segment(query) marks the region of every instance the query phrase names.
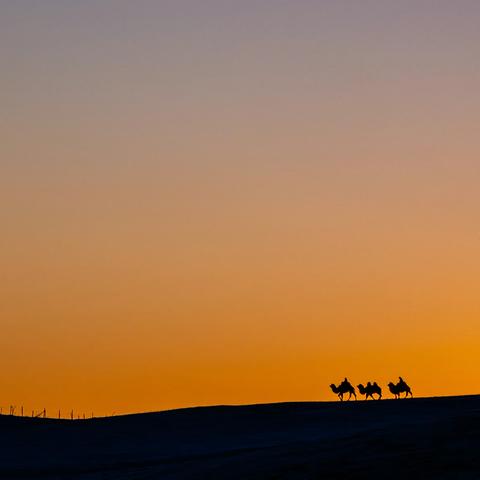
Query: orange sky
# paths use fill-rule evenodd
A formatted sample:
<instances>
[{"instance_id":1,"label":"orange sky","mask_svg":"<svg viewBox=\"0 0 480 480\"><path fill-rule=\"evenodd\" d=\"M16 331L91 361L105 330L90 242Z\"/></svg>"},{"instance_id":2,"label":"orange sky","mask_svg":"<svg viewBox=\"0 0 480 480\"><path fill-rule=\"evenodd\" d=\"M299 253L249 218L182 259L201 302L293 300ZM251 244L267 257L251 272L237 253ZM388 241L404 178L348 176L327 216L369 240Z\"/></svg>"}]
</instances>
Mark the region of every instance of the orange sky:
<instances>
[{"instance_id":1,"label":"orange sky","mask_svg":"<svg viewBox=\"0 0 480 480\"><path fill-rule=\"evenodd\" d=\"M402 374L417 395L480 393L480 335L478 283L480 272L480 232L477 221L480 198L479 137L480 7L474 2L361 2L298 2L248 1L232 6L219 1L193 2L82 2L46 0L9 3L0 17L0 57L3 67L0 82L0 217L3 231L0 239L1 407L10 405L101 414L164 409L188 405L334 399L327 385L348 376L354 383L376 380L383 385Z\"/></svg>"}]
</instances>

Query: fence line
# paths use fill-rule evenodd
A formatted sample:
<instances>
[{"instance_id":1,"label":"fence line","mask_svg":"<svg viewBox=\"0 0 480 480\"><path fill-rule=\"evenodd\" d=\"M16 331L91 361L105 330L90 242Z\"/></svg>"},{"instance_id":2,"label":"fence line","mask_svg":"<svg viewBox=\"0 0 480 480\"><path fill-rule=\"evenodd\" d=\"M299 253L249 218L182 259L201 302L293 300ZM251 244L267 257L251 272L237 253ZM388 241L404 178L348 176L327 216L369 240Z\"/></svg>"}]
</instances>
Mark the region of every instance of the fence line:
<instances>
[{"instance_id":1,"label":"fence line","mask_svg":"<svg viewBox=\"0 0 480 480\"><path fill-rule=\"evenodd\" d=\"M69 415L62 417L61 409L58 410L58 414L55 416L48 416L46 407L38 411L36 410L31 410L31 418L41 418L60 419L67 420L65 419L76 420L86 420L96 418L92 410L90 417L84 413L80 413L76 412L72 409ZM8 414L4 413L3 406L0 406L0 416L6 416L27 417L28 415L24 406L20 406L19 413L17 413L17 406L13 405L9 405Z\"/></svg>"}]
</instances>

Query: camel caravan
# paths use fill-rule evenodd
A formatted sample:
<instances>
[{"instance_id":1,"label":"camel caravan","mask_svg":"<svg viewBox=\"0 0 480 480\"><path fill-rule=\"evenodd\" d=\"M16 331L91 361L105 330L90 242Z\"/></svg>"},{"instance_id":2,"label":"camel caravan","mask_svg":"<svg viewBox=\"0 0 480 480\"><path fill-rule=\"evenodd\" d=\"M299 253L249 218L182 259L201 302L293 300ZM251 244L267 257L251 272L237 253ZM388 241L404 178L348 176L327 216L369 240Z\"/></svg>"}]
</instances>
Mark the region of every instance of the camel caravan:
<instances>
[{"instance_id":1,"label":"camel caravan","mask_svg":"<svg viewBox=\"0 0 480 480\"><path fill-rule=\"evenodd\" d=\"M333 393L337 395L340 401L344 401L344 395L348 394L347 400L349 400L353 397L357 400L356 390L346 377L338 386L331 384L330 387ZM359 394L364 396L366 401L369 398L378 400L382 399L382 388L375 382L369 382L364 386L362 383L357 386ZM401 376L396 384L391 381L388 385L389 390L393 394L395 399L401 398L401 393L405 394L403 398L407 398L409 396L413 399L413 395L411 389Z\"/></svg>"}]
</instances>

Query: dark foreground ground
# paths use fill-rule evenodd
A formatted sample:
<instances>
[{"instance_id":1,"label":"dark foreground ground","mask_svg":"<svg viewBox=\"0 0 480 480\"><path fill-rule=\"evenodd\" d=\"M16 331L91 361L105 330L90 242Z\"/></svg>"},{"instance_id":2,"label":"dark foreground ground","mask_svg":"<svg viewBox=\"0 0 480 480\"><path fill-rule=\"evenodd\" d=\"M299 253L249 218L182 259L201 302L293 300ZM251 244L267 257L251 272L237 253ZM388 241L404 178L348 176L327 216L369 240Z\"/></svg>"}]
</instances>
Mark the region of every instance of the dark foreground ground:
<instances>
[{"instance_id":1,"label":"dark foreground ground","mask_svg":"<svg viewBox=\"0 0 480 480\"><path fill-rule=\"evenodd\" d=\"M0 479L31 478L91 480L210 479L342 479L371 477L421 479L480 479L480 396L403 400L363 401L344 403L293 403L230 407L225 406L198 408L80 421L61 421L0 416Z\"/></svg>"}]
</instances>

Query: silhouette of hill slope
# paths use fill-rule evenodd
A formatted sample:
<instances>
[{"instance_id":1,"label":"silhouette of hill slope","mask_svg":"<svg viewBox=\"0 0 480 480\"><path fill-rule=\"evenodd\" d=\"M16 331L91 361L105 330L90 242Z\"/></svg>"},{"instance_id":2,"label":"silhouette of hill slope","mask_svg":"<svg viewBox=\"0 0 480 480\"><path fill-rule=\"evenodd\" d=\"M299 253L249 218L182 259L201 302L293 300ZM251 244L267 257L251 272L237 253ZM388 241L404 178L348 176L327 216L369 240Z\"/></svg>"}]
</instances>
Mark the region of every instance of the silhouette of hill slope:
<instances>
[{"instance_id":1,"label":"silhouette of hill slope","mask_svg":"<svg viewBox=\"0 0 480 480\"><path fill-rule=\"evenodd\" d=\"M414 478L480 478L480 396L466 396L359 402L308 402L237 406L202 407L79 421L40 419L0 416L0 479L29 478L94 480L117 479L257 479L364 478L373 474L386 475L390 478L402 478L409 475Z\"/></svg>"}]
</instances>

